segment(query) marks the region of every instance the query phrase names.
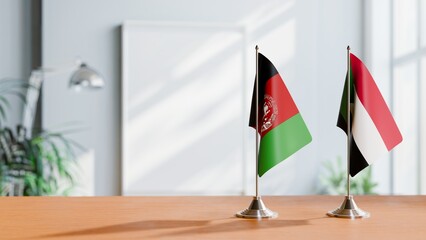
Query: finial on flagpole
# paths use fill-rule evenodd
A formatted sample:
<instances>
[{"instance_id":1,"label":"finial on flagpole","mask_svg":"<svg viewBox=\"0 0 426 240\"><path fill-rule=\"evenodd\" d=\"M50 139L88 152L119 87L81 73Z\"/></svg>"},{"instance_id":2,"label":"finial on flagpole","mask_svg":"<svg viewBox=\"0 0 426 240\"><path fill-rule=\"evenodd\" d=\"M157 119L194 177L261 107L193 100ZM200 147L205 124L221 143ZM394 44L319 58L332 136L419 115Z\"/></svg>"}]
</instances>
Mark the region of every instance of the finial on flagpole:
<instances>
[{"instance_id":1,"label":"finial on flagpole","mask_svg":"<svg viewBox=\"0 0 426 240\"><path fill-rule=\"evenodd\" d=\"M349 51L351 50L351 49L349 45L347 47L348 52Z\"/></svg>"},{"instance_id":2,"label":"finial on flagpole","mask_svg":"<svg viewBox=\"0 0 426 240\"><path fill-rule=\"evenodd\" d=\"M259 48L257 44L255 47L255 50L258 50Z\"/></svg>"}]
</instances>

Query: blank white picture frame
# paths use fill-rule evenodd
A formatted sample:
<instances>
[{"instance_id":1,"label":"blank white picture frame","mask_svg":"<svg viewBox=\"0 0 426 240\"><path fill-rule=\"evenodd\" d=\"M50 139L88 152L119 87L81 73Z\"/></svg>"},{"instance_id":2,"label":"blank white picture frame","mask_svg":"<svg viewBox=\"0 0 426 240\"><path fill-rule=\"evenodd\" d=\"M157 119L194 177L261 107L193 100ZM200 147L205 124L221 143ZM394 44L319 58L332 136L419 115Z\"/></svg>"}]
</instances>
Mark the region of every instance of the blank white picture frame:
<instances>
[{"instance_id":1,"label":"blank white picture frame","mask_svg":"<svg viewBox=\"0 0 426 240\"><path fill-rule=\"evenodd\" d=\"M247 97L246 54L246 35L243 27L220 24L172 23L127 21L122 25L122 134L122 195L239 195L244 193L245 166L244 159L246 149L245 136L248 120L248 109Z\"/></svg>"}]
</instances>

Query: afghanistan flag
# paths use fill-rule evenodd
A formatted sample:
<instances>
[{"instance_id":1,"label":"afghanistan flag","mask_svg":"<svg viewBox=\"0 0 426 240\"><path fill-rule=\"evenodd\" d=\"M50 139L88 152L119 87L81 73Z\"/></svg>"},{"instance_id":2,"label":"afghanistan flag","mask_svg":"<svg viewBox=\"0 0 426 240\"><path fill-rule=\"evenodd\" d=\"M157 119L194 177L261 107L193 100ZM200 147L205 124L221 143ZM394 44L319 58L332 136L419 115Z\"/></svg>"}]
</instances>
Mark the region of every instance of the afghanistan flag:
<instances>
[{"instance_id":1,"label":"afghanistan flag","mask_svg":"<svg viewBox=\"0 0 426 240\"><path fill-rule=\"evenodd\" d=\"M350 64L351 100L351 133L352 137L350 140L350 175L354 176L381 156L392 149L402 141L402 136L373 78L361 60L354 55L350 53ZM347 99L347 86L348 82L346 78L337 124L338 128L339 127L347 133Z\"/></svg>"},{"instance_id":2,"label":"afghanistan flag","mask_svg":"<svg viewBox=\"0 0 426 240\"><path fill-rule=\"evenodd\" d=\"M258 174L261 176L273 167L306 145L311 142L312 138L302 117L281 77L276 69L270 61L266 57L259 53L258 56L258 62L259 98L257 99L259 108L258 123L258 131L261 137L260 144L258 162ZM249 125L256 129L256 82L253 93Z\"/></svg>"}]
</instances>

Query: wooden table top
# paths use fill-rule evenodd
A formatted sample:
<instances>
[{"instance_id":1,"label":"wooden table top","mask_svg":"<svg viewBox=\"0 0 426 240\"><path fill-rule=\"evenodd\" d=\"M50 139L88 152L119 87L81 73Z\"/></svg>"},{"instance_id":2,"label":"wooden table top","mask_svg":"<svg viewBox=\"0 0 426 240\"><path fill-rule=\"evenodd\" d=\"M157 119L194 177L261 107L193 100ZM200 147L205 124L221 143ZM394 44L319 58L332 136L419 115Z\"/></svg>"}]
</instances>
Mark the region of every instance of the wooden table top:
<instances>
[{"instance_id":1,"label":"wooden table top","mask_svg":"<svg viewBox=\"0 0 426 240\"><path fill-rule=\"evenodd\" d=\"M267 196L262 198L269 209L279 212L278 218L269 220L252 220L236 218L233 214L249 206L252 197L12 197L0 197L0 239L354 239L358 240L363 239L426 239L426 196L356 196L355 199L359 207L371 213L371 218L352 220L326 217L325 213L338 207L343 200L342 196Z\"/></svg>"}]
</instances>

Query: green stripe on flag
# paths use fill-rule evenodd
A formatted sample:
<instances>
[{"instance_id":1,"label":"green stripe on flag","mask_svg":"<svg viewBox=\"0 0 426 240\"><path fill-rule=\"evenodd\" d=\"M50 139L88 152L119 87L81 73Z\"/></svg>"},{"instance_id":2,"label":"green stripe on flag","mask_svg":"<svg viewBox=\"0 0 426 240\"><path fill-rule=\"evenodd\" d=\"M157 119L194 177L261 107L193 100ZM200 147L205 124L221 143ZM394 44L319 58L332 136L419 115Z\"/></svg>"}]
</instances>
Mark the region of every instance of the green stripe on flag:
<instances>
[{"instance_id":1,"label":"green stripe on flag","mask_svg":"<svg viewBox=\"0 0 426 240\"><path fill-rule=\"evenodd\" d=\"M347 95L347 78L346 76L344 86L343 93L341 101L340 109L340 113L343 119L347 122L347 105L348 107L347 100L348 96ZM354 84L354 75L352 71L350 72L351 74L351 103L354 103L355 99Z\"/></svg>"},{"instance_id":2,"label":"green stripe on flag","mask_svg":"<svg viewBox=\"0 0 426 240\"><path fill-rule=\"evenodd\" d=\"M290 156L291 155L307 144L311 142L312 138L303 119L302 118L300 112L286 121L277 126L269 132L261 139L259 153L258 174L261 176L273 167Z\"/></svg>"}]
</instances>

